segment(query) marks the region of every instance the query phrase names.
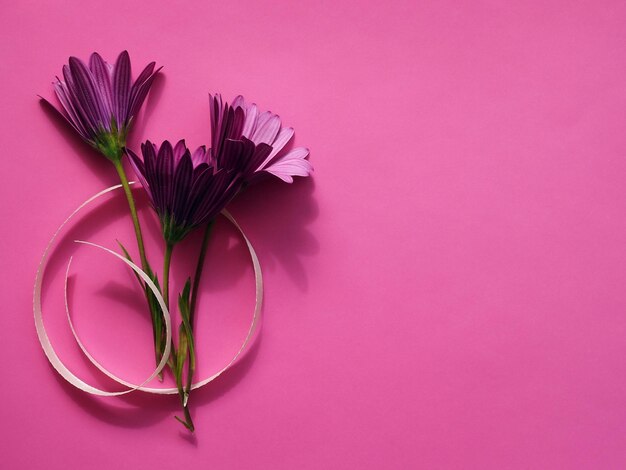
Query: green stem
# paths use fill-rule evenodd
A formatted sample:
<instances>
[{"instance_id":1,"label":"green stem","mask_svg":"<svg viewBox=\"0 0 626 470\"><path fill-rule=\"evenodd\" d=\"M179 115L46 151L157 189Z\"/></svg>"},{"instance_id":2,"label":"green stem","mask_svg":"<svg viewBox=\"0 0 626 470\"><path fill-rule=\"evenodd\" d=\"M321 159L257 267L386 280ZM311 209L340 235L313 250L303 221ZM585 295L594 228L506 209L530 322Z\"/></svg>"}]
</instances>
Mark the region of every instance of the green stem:
<instances>
[{"instance_id":1,"label":"green stem","mask_svg":"<svg viewBox=\"0 0 626 470\"><path fill-rule=\"evenodd\" d=\"M182 385L182 374L177 374L176 380L180 398L183 409L185 420L183 420L177 416L174 417L186 427L189 431L194 432L195 428L190 413L185 392L184 391Z\"/></svg>"},{"instance_id":2,"label":"green stem","mask_svg":"<svg viewBox=\"0 0 626 470\"><path fill-rule=\"evenodd\" d=\"M126 174L122 164L121 158L112 161L117 171L127 199L134 227L140 257L143 271L146 271L148 267L143 238L134 200Z\"/></svg>"},{"instance_id":3,"label":"green stem","mask_svg":"<svg viewBox=\"0 0 626 470\"><path fill-rule=\"evenodd\" d=\"M166 247L164 257L162 288L163 298L168 311L170 310L169 301L169 277L170 267L174 244L170 242L166 242ZM172 337L170 358L168 360L168 364L176 376L174 364L176 364L176 352L173 335Z\"/></svg>"},{"instance_id":4,"label":"green stem","mask_svg":"<svg viewBox=\"0 0 626 470\"><path fill-rule=\"evenodd\" d=\"M166 242L166 248L164 257L163 274L163 296L166 306L169 311L169 275L171 259L174 245L170 242Z\"/></svg>"},{"instance_id":5,"label":"green stem","mask_svg":"<svg viewBox=\"0 0 626 470\"><path fill-rule=\"evenodd\" d=\"M143 237L134 199L122 161L121 155L112 160L116 169L127 199L134 228L142 268L147 274L151 272L147 259ZM158 325L159 321L156 317L152 319L155 348L155 360L157 364L160 362L162 355L161 330ZM148 300L151 294L146 284L144 286L145 293ZM162 373L157 377L162 381ZM150 300L147 301L150 305Z\"/></svg>"},{"instance_id":6,"label":"green stem","mask_svg":"<svg viewBox=\"0 0 626 470\"><path fill-rule=\"evenodd\" d=\"M207 224L204 233L201 248L195 272L193 284L191 293L190 308L189 323L193 329L194 324L194 316L200 280L203 270L203 268L211 232L214 224L214 219Z\"/></svg>"},{"instance_id":7,"label":"green stem","mask_svg":"<svg viewBox=\"0 0 626 470\"><path fill-rule=\"evenodd\" d=\"M207 225L204 232L200 253L195 271L193 285L191 294L189 316L189 324L193 332L194 326L194 317L198 291L203 268L211 232L214 224L214 220L211 220ZM195 370L195 357L191 357L192 351L189 357L186 386L186 393L189 394L191 390L192 381Z\"/></svg>"}]
</instances>

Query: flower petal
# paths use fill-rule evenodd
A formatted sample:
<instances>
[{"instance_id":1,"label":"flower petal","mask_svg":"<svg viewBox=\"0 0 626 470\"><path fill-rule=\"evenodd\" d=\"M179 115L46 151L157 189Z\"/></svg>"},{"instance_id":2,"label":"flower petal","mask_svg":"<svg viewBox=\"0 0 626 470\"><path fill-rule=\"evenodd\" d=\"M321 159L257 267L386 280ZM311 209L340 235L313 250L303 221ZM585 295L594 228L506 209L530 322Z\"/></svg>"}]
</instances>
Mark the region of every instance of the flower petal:
<instances>
[{"instance_id":1,"label":"flower petal","mask_svg":"<svg viewBox=\"0 0 626 470\"><path fill-rule=\"evenodd\" d=\"M222 170L214 174L206 186L206 191L202 196L193 216L193 221L194 225L200 225L215 217L237 193L241 186L242 181L238 174Z\"/></svg>"},{"instance_id":2,"label":"flower petal","mask_svg":"<svg viewBox=\"0 0 626 470\"><path fill-rule=\"evenodd\" d=\"M151 192L151 198L156 209L160 202L156 189L159 183L156 170L156 146L149 141L146 141L146 143L141 145L141 149L144 163L144 174Z\"/></svg>"},{"instance_id":3,"label":"flower petal","mask_svg":"<svg viewBox=\"0 0 626 470\"><path fill-rule=\"evenodd\" d=\"M174 165L177 165L180 160L184 154L186 152L187 148L185 144L185 141L186 140L182 139L177 142L173 149L174 161Z\"/></svg>"},{"instance_id":4,"label":"flower petal","mask_svg":"<svg viewBox=\"0 0 626 470\"><path fill-rule=\"evenodd\" d=\"M241 173L245 173L255 151L255 145L249 140L244 138L243 140L237 140L227 139L224 143L224 150L221 156L221 161L218 161L218 168Z\"/></svg>"},{"instance_id":5,"label":"flower petal","mask_svg":"<svg viewBox=\"0 0 626 470\"><path fill-rule=\"evenodd\" d=\"M199 146L193 153L191 157L194 167L196 167L202 163L208 163L207 160L207 151L205 146Z\"/></svg>"},{"instance_id":6,"label":"flower petal","mask_svg":"<svg viewBox=\"0 0 626 470\"><path fill-rule=\"evenodd\" d=\"M263 162L259 165L257 169L260 170L264 168L271 163L274 158L285 146L290 141L294 134L294 128L285 128L281 129L278 135L274 141L272 145L272 151Z\"/></svg>"},{"instance_id":7,"label":"flower petal","mask_svg":"<svg viewBox=\"0 0 626 470\"><path fill-rule=\"evenodd\" d=\"M281 121L279 116L266 112L261 115L257 124L257 127L252 135L250 139L256 144L265 143L271 145L276 137L281 127Z\"/></svg>"},{"instance_id":8,"label":"flower petal","mask_svg":"<svg viewBox=\"0 0 626 470\"><path fill-rule=\"evenodd\" d=\"M68 102L71 103L72 107L75 111L77 116L77 122L81 123L85 129L86 133L92 138L95 136L97 127L97 122L93 121L92 117L84 108L80 100L75 91L76 87L72 74L68 65L64 65L62 69L64 81L59 83L65 86L63 88L67 96Z\"/></svg>"},{"instance_id":9,"label":"flower petal","mask_svg":"<svg viewBox=\"0 0 626 470\"><path fill-rule=\"evenodd\" d=\"M289 183L293 182L293 176L309 176L313 169L310 163L306 158L309 154L309 150L305 148L301 147L292 150L273 164L263 170L276 176L284 181Z\"/></svg>"},{"instance_id":10,"label":"flower petal","mask_svg":"<svg viewBox=\"0 0 626 470\"><path fill-rule=\"evenodd\" d=\"M112 116L113 107L113 103L111 79L111 74L110 69L102 58L98 53L94 52L90 57L89 68L94 78L95 84L101 99L106 116L108 117Z\"/></svg>"},{"instance_id":11,"label":"flower petal","mask_svg":"<svg viewBox=\"0 0 626 470\"><path fill-rule=\"evenodd\" d=\"M69 122L72 126L85 140L90 141L91 137L89 133L86 129L78 113L72 104L71 100L69 98L66 84L57 79L57 81L54 85L55 93L66 113L65 115L45 99L43 100L47 103Z\"/></svg>"},{"instance_id":12,"label":"flower petal","mask_svg":"<svg viewBox=\"0 0 626 470\"><path fill-rule=\"evenodd\" d=\"M258 108L255 103L247 107L246 112L246 119L242 131L242 136L243 136L249 139L253 133L256 127L259 113Z\"/></svg>"},{"instance_id":13,"label":"flower petal","mask_svg":"<svg viewBox=\"0 0 626 470\"><path fill-rule=\"evenodd\" d=\"M145 190L148 195L153 205L154 203L152 196L151 189L146 179L145 172L145 167L144 162L131 150L125 147L125 152L129 158L128 159L133 170L139 181Z\"/></svg>"},{"instance_id":14,"label":"flower petal","mask_svg":"<svg viewBox=\"0 0 626 470\"><path fill-rule=\"evenodd\" d=\"M194 169L193 174L191 188L189 192L188 201L186 206L183 210L180 218L190 224L193 223L194 214L201 203L205 194L207 186L213 175L211 170L208 165L202 164L201 166Z\"/></svg>"},{"instance_id":15,"label":"flower petal","mask_svg":"<svg viewBox=\"0 0 626 470\"><path fill-rule=\"evenodd\" d=\"M242 107L244 111L247 109L247 105L243 96L242 95L238 95L233 99L232 103L232 107L236 108L237 107Z\"/></svg>"},{"instance_id":16,"label":"flower petal","mask_svg":"<svg viewBox=\"0 0 626 470\"><path fill-rule=\"evenodd\" d=\"M191 189L191 185L193 168L190 152L186 149L176 168L173 180L172 197L172 204L171 211L177 223L183 223L185 220L177 220L182 214L188 202L188 197Z\"/></svg>"},{"instance_id":17,"label":"flower petal","mask_svg":"<svg viewBox=\"0 0 626 470\"><path fill-rule=\"evenodd\" d=\"M160 206L166 210L171 210L172 192L172 184L174 173L173 148L170 142L166 140L161 146L158 153L156 165L156 173L158 177L158 186L154 191L159 193L160 202Z\"/></svg>"},{"instance_id":18,"label":"flower petal","mask_svg":"<svg viewBox=\"0 0 626 470\"><path fill-rule=\"evenodd\" d=\"M113 72L113 93L115 118L118 123L127 123L129 117L129 112L131 80L131 67L129 55L127 51L123 51L118 57Z\"/></svg>"},{"instance_id":19,"label":"flower petal","mask_svg":"<svg viewBox=\"0 0 626 470\"><path fill-rule=\"evenodd\" d=\"M255 146L254 150L248 158L248 162L245 166L244 172L247 177L251 177L255 172L262 168L262 163L270 158L269 156L272 152L272 148L269 144L262 143Z\"/></svg>"},{"instance_id":20,"label":"flower petal","mask_svg":"<svg viewBox=\"0 0 626 470\"><path fill-rule=\"evenodd\" d=\"M82 110L86 113L86 117L93 123L96 129L102 128L110 130L110 122L107 122L108 118L103 106L102 99L96 89L95 81L91 73L85 64L80 60L74 57L70 57L69 62L69 68L74 86L71 88L74 95L80 103Z\"/></svg>"},{"instance_id":21,"label":"flower petal","mask_svg":"<svg viewBox=\"0 0 626 470\"><path fill-rule=\"evenodd\" d=\"M224 116L224 107L221 95L217 94L213 95L209 94L210 113L211 131L211 151L215 158L218 155L221 149L221 142L220 140L222 132L222 123Z\"/></svg>"},{"instance_id":22,"label":"flower petal","mask_svg":"<svg viewBox=\"0 0 626 470\"><path fill-rule=\"evenodd\" d=\"M153 75L154 68L156 64L157 63L153 61L146 66L137 78L133 84L133 86L138 85L140 85L146 81L149 77ZM160 70L162 67L158 69Z\"/></svg>"},{"instance_id":23,"label":"flower petal","mask_svg":"<svg viewBox=\"0 0 626 470\"><path fill-rule=\"evenodd\" d=\"M129 120L138 113L154 81L162 67L161 67L152 74L149 78L139 85L137 85L140 81L136 81L131 90L131 99L128 116Z\"/></svg>"},{"instance_id":24,"label":"flower petal","mask_svg":"<svg viewBox=\"0 0 626 470\"><path fill-rule=\"evenodd\" d=\"M231 128L229 129L228 138L235 139L240 139L242 135L242 130L245 123L246 116L245 115L245 111L240 107L233 107L234 112L233 113L234 116Z\"/></svg>"}]
</instances>

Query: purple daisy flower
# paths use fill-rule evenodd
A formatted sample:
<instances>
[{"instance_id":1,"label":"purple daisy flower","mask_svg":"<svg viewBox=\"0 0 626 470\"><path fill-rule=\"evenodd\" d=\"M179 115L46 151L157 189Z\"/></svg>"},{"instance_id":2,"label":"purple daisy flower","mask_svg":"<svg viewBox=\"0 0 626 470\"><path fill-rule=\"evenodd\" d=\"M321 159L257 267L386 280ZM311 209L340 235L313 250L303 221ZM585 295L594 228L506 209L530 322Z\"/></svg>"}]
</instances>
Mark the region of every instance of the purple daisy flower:
<instances>
[{"instance_id":1,"label":"purple daisy flower","mask_svg":"<svg viewBox=\"0 0 626 470\"><path fill-rule=\"evenodd\" d=\"M104 61L98 53L92 53L88 65L76 57L69 57L69 65L63 65L63 80L57 78L53 83L55 92L62 106L62 110L55 108L63 116L82 138L111 160L120 159L133 117L138 113L160 68L155 71L155 62L149 63L132 84L129 52L123 50L113 66Z\"/></svg>"},{"instance_id":2,"label":"purple daisy flower","mask_svg":"<svg viewBox=\"0 0 626 470\"><path fill-rule=\"evenodd\" d=\"M248 104L241 95L237 96L230 105L223 101L220 94L213 95L209 94L211 127L211 154L219 162L224 160L223 150L226 142L230 140L240 141L246 147L251 148L247 151L251 156L242 169L246 182L252 182L265 173L271 174L288 183L293 182L293 176L309 176L312 171L312 166L308 160L309 150L303 147L295 148L287 152L281 152L294 135L294 128L282 128L280 117L269 111L260 112L256 104Z\"/></svg>"},{"instance_id":3,"label":"purple daisy flower","mask_svg":"<svg viewBox=\"0 0 626 470\"><path fill-rule=\"evenodd\" d=\"M225 143L224 153L228 164L219 167L203 145L192 153L187 148L184 140L180 140L173 148L168 140L159 147L149 141L141 145L143 160L130 150L126 149L130 161L137 176L147 193L152 204L160 219L166 242L174 244L181 240L193 229L213 219L239 191L243 182L240 166L241 162L249 158L248 150L242 143L230 140Z\"/></svg>"}]
</instances>

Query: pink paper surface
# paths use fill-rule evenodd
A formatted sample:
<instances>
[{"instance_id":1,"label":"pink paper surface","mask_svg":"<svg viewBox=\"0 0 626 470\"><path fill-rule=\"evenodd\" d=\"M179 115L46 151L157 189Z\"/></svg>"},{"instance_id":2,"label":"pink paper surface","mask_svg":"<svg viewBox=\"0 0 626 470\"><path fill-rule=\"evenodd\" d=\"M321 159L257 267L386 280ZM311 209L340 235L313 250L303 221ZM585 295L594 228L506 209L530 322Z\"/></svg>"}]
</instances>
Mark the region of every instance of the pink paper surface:
<instances>
[{"instance_id":1,"label":"pink paper surface","mask_svg":"<svg viewBox=\"0 0 626 470\"><path fill-rule=\"evenodd\" d=\"M626 468L626 394L626 5L616 1L348 2L79 1L4 3L0 17L2 190L2 386L0 401L3 469L113 468L318 469L489 469ZM296 128L296 144L310 147L315 176L288 186L277 181L250 189L229 207L257 248L266 280L263 330L253 349L234 369L192 397L197 433L192 439L172 417L178 413L178 399L135 394L125 398L94 399L64 383L50 367L37 340L32 318L32 287L39 257L55 229L84 199L117 181L113 169L41 106L36 95L52 96L51 82L71 54L86 59L94 49L110 60L128 48L136 72L151 59L164 66L129 142L136 149L140 141L186 138L190 147L209 143L208 92L219 91L229 100L238 93L280 114L285 124ZM123 199L113 197L97 205L57 251L43 302L51 335L70 367L98 385L112 386L91 371L70 341L62 311L62 275L68 254L76 250L70 298L79 331L99 359L128 378L140 380L151 372L149 323L128 271L107 256L71 243L78 235L113 248L117 236L136 253ZM222 220L210 249L200 319L201 373L216 371L241 342L253 308L253 277L245 249L231 228ZM159 264L157 224L144 203L142 213L155 265ZM194 258L192 238L174 266L178 290Z\"/></svg>"}]
</instances>

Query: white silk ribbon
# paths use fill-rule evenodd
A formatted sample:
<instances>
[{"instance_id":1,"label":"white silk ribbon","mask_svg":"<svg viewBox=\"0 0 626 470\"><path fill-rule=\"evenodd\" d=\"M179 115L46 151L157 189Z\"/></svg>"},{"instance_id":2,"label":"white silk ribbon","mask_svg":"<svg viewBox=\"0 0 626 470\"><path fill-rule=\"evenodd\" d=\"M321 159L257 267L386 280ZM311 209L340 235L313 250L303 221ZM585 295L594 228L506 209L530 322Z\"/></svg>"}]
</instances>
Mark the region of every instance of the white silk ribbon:
<instances>
[{"instance_id":1,"label":"white silk ribbon","mask_svg":"<svg viewBox=\"0 0 626 470\"><path fill-rule=\"evenodd\" d=\"M101 396L118 396L138 390L155 394L178 394L177 388L154 388L145 386L161 372L167 363L171 350L171 316L159 291L147 274L139 267L121 255L105 247L89 242L76 240L77 243L98 248L124 262L137 273L153 292L163 312L166 331L166 344L163 357L157 367L148 378L139 385L131 383L115 375L99 363L89 352L85 345L80 339L71 319L67 295L67 284L72 258L69 259L64 281L66 314L71 331L80 349L94 366L112 380L127 388L127 390L116 392L105 391L87 384L68 369L58 356L49 338L44 325L42 308L41 295L48 255L55 241L66 225L84 208L97 199L113 191L120 189L122 185L116 185L101 191L84 202L60 225L49 242L40 261L36 276L33 299L33 307L35 323L39 340L46 356L57 372L72 385L88 393ZM237 352L225 366L217 372L192 384L192 389L197 389L209 383L233 366L250 344L260 323L263 297L263 282L259 260L251 243L239 225L228 211L223 210L222 215L236 227L246 244L252 261L255 278L255 306L253 316L246 337Z\"/></svg>"}]
</instances>

